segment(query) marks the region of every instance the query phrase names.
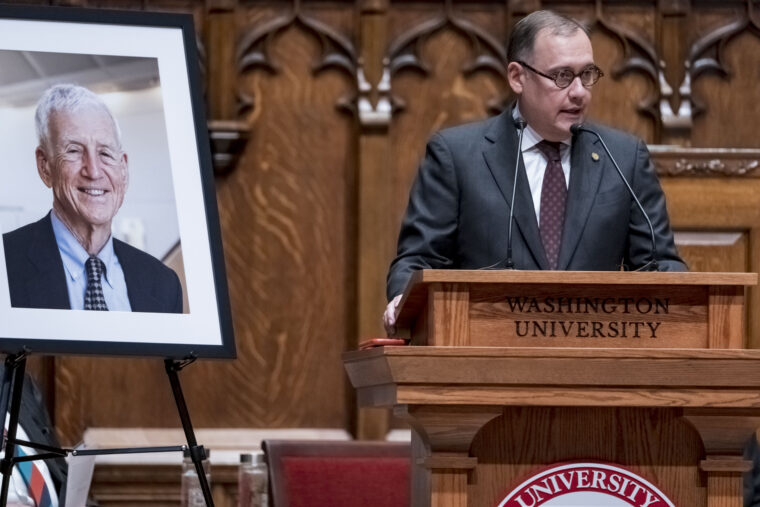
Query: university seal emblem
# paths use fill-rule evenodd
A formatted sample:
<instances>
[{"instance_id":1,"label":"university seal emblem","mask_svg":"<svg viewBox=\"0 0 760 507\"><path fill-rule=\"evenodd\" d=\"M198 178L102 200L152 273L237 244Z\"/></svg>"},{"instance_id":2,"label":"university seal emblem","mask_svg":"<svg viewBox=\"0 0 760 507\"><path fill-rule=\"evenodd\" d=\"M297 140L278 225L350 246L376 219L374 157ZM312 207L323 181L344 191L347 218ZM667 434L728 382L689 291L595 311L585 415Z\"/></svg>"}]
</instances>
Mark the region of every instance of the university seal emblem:
<instances>
[{"instance_id":1,"label":"university seal emblem","mask_svg":"<svg viewBox=\"0 0 760 507\"><path fill-rule=\"evenodd\" d=\"M499 503L497 507L674 507L673 503L656 487L646 480L627 470L605 463L579 462L552 466L530 477L512 491Z\"/></svg>"}]
</instances>

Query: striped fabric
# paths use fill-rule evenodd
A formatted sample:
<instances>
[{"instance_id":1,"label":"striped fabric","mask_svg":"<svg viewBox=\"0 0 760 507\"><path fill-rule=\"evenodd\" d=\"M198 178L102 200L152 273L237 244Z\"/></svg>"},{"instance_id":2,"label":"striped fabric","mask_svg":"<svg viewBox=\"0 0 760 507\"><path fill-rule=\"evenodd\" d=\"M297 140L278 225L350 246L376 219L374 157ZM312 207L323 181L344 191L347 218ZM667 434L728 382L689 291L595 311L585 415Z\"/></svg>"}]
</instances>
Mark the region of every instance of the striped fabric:
<instances>
[{"instance_id":1,"label":"striped fabric","mask_svg":"<svg viewBox=\"0 0 760 507\"><path fill-rule=\"evenodd\" d=\"M34 500L36 507L51 507L52 504L50 492L46 484L43 476L38 466L33 462L23 462L15 464L20 472L27 487L28 493ZM16 447L16 456L22 457L27 455L18 444Z\"/></svg>"},{"instance_id":2,"label":"striped fabric","mask_svg":"<svg viewBox=\"0 0 760 507\"><path fill-rule=\"evenodd\" d=\"M54 504L51 498L51 493L46 483L43 475L39 467L33 461L27 462L16 463L15 467L20 473L27 489L27 494L35 501L35 507L50 507ZM21 457L29 456L20 446L16 444L15 451L15 457ZM5 446L7 438L7 428L4 428L3 433L2 452L5 453ZM19 425L19 431L23 431ZM25 434L21 438L25 438Z\"/></svg>"}]
</instances>

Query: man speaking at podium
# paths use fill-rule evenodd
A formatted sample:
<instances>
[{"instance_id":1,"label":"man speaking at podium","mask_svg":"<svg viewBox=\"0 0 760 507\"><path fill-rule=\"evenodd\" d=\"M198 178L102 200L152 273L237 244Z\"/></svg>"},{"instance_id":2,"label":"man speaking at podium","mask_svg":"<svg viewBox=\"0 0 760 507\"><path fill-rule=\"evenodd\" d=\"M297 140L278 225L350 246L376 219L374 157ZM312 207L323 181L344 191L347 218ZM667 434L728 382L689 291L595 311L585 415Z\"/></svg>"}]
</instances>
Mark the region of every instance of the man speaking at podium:
<instances>
[{"instance_id":1,"label":"man speaking at podium","mask_svg":"<svg viewBox=\"0 0 760 507\"><path fill-rule=\"evenodd\" d=\"M574 20L550 11L536 11L519 21L510 33L507 75L510 86L517 96L516 105L495 118L440 131L431 138L414 184L400 232L397 255L391 265L387 282L387 295L390 301L383 317L388 333L395 333L395 309L412 272L421 269L471 269L570 270L583 271L633 269L656 269L662 271L684 271L688 269L676 251L663 193L644 142L618 130L584 123L593 85L604 75L594 62L592 46L586 29ZM614 165L618 164L626 183ZM515 218L510 228L510 214Z\"/></svg>"},{"instance_id":2,"label":"man speaking at podium","mask_svg":"<svg viewBox=\"0 0 760 507\"><path fill-rule=\"evenodd\" d=\"M120 130L108 108L98 96L83 87L72 85L56 85L47 90L39 102L35 117L39 145L35 152L38 172L43 182L53 193L52 211L40 220L3 235L12 307L182 313L182 291L177 275L157 259L112 237L111 224L124 199L129 177L127 156L122 149Z\"/></svg>"}]
</instances>

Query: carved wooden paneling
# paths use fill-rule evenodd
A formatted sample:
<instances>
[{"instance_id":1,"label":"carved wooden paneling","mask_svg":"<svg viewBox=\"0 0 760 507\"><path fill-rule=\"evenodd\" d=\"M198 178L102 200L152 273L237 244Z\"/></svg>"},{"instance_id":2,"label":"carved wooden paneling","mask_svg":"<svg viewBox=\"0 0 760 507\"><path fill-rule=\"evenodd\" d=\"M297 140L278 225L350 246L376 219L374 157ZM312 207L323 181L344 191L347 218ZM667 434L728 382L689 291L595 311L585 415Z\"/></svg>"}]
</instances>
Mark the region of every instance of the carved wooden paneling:
<instances>
[{"instance_id":1,"label":"carved wooden paneling","mask_svg":"<svg viewBox=\"0 0 760 507\"><path fill-rule=\"evenodd\" d=\"M217 397L209 419L200 425L345 427L347 414L346 391L339 355L347 345L350 319L347 302L353 299L352 221L355 149L352 143L353 119L335 107L341 99L355 94L351 72L354 66L352 12L339 5L321 5L311 11L294 3L252 24L248 19L241 25L238 49L241 95L253 98L252 107L246 118L252 126L252 136L237 171L218 181L218 194L239 356L238 362L209 365L207 373L219 379L212 392L217 392L222 384L239 393L232 398ZM198 371L190 385L200 392L208 383ZM248 7L249 20L257 6Z\"/></svg>"},{"instance_id":2,"label":"carved wooden paneling","mask_svg":"<svg viewBox=\"0 0 760 507\"><path fill-rule=\"evenodd\" d=\"M55 423L63 445L74 445L79 442L84 431L89 426L125 426L144 425L139 421L148 420L154 425L159 421L167 421L163 424L176 424L178 416L161 360L110 359L104 358L95 359L63 357L56 359L56 402Z\"/></svg>"},{"instance_id":3,"label":"carved wooden paneling","mask_svg":"<svg viewBox=\"0 0 760 507\"><path fill-rule=\"evenodd\" d=\"M236 169L217 180L217 191L239 358L233 362L198 362L180 374L195 427L346 427L351 410L339 355L347 346L352 319L347 303L353 300L353 193L356 152L353 142L353 118L336 107L343 100L356 94L353 79L352 12L343 5L300 6L290 3L239 6L233 38L237 40L235 74L242 119L251 126L251 138ZM58 358L56 420L64 442L73 443L87 426L177 426L179 422L160 360Z\"/></svg>"},{"instance_id":4,"label":"carved wooden paneling","mask_svg":"<svg viewBox=\"0 0 760 507\"><path fill-rule=\"evenodd\" d=\"M485 118L503 106L511 96L503 74L505 46L512 23L535 8L549 7L574 16L590 26L596 59L607 75L594 89L593 118L637 134L650 143L679 145L687 151L656 156L679 244L686 259L698 270L760 270L760 157L756 151L703 154L688 151L689 147L760 148L756 125L760 113L758 4L743 0L708 2L616 0L604 1L324 0L29 0L33 3L193 13L204 52L204 81L210 118L242 134L233 151L241 157L216 178L239 359L233 362L199 362L181 374L195 426L305 426L346 427L363 435L381 436L385 425L355 420L353 394L346 385L339 355L363 336L381 333L382 285L409 190L428 137L438 128ZM86 426L178 426L178 421L160 360L59 358L39 360L33 368L55 406L55 416L65 443L75 443ZM760 299L751 293L748 313L750 344L760 348Z\"/></svg>"},{"instance_id":5,"label":"carved wooden paneling","mask_svg":"<svg viewBox=\"0 0 760 507\"><path fill-rule=\"evenodd\" d=\"M727 42L725 52L725 66L729 74L726 79L715 75L707 76L695 83L695 92L705 103L705 112L695 123L692 141L693 146L756 148L760 147L760 137L752 126L755 125L760 114L760 92L757 59L748 56L760 54L760 33L746 32Z\"/></svg>"},{"instance_id":6,"label":"carved wooden paneling","mask_svg":"<svg viewBox=\"0 0 760 507\"><path fill-rule=\"evenodd\" d=\"M673 178L667 177L662 180L663 187L667 195L672 224L677 233L681 231L691 234L691 238L684 242L683 252L687 262L694 264L693 269L723 271L760 271L760 249L757 244L760 239L760 182L754 178L729 177L715 178ZM760 348L760 321L757 317L760 301L756 290L749 291L747 317L748 347Z\"/></svg>"},{"instance_id":7,"label":"carved wooden paneling","mask_svg":"<svg viewBox=\"0 0 760 507\"><path fill-rule=\"evenodd\" d=\"M393 96L403 107L395 116L390 129L391 149L391 162L395 179L395 196L392 209L396 216L394 223L398 224L406 204L409 189L427 140L433 132L445 127L486 118L507 95L508 86L498 64L500 59L503 67L505 31L503 24L506 14L499 5L490 4L471 5L460 11L458 5L449 6L442 12L441 4L428 4L399 2L390 14L390 48L387 57L391 66Z\"/></svg>"},{"instance_id":8,"label":"carved wooden paneling","mask_svg":"<svg viewBox=\"0 0 760 507\"><path fill-rule=\"evenodd\" d=\"M93 486L89 495L102 507L170 507L180 505L181 480L181 467L176 465L98 465L94 471ZM232 507L237 505L237 466L223 465L211 467L211 489L215 507Z\"/></svg>"},{"instance_id":9,"label":"carved wooden paneling","mask_svg":"<svg viewBox=\"0 0 760 507\"><path fill-rule=\"evenodd\" d=\"M696 28L690 34L691 45L689 59L693 74L704 77L694 81L693 87L697 108L703 112L695 123L691 138L692 146L751 147L760 147L760 141L751 129L741 127L752 125L759 111L760 93L757 86L758 75L757 66L752 64L753 59L748 55L756 55L760 49L760 19L757 6L750 2L726 2L723 9L706 8L703 12L697 11L692 16Z\"/></svg>"},{"instance_id":10,"label":"carved wooden paneling","mask_svg":"<svg viewBox=\"0 0 760 507\"><path fill-rule=\"evenodd\" d=\"M748 256L749 250L748 231L734 232L712 232L702 231L700 232L676 232L676 243L680 254L686 261L690 270L705 272L744 272L749 271L749 261Z\"/></svg>"},{"instance_id":11,"label":"carved wooden paneling","mask_svg":"<svg viewBox=\"0 0 760 507\"><path fill-rule=\"evenodd\" d=\"M595 60L607 75L592 89L593 99L589 114L592 119L627 130L650 142L654 140L658 129L657 120L657 107L660 89L657 85L657 56L653 41L655 10L643 7L633 8L629 5L600 7L593 22L588 23L592 30L591 37Z\"/></svg>"}]
</instances>

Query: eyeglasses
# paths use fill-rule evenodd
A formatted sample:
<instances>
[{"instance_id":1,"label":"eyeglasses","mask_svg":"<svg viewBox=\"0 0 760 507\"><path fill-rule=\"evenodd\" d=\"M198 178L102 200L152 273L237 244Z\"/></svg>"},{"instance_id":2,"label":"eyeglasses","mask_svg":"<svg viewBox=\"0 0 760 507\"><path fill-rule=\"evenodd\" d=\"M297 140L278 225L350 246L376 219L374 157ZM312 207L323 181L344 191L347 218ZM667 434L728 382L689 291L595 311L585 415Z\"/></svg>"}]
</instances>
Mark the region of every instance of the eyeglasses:
<instances>
[{"instance_id":1,"label":"eyeglasses","mask_svg":"<svg viewBox=\"0 0 760 507\"><path fill-rule=\"evenodd\" d=\"M568 87L576 77L580 77L581 84L587 88L592 87L604 74L600 68L593 64L583 68L580 72L574 73L570 68L565 68L550 74L546 74L534 68L522 61L515 62L531 71L554 82L558 88L563 89Z\"/></svg>"}]
</instances>

